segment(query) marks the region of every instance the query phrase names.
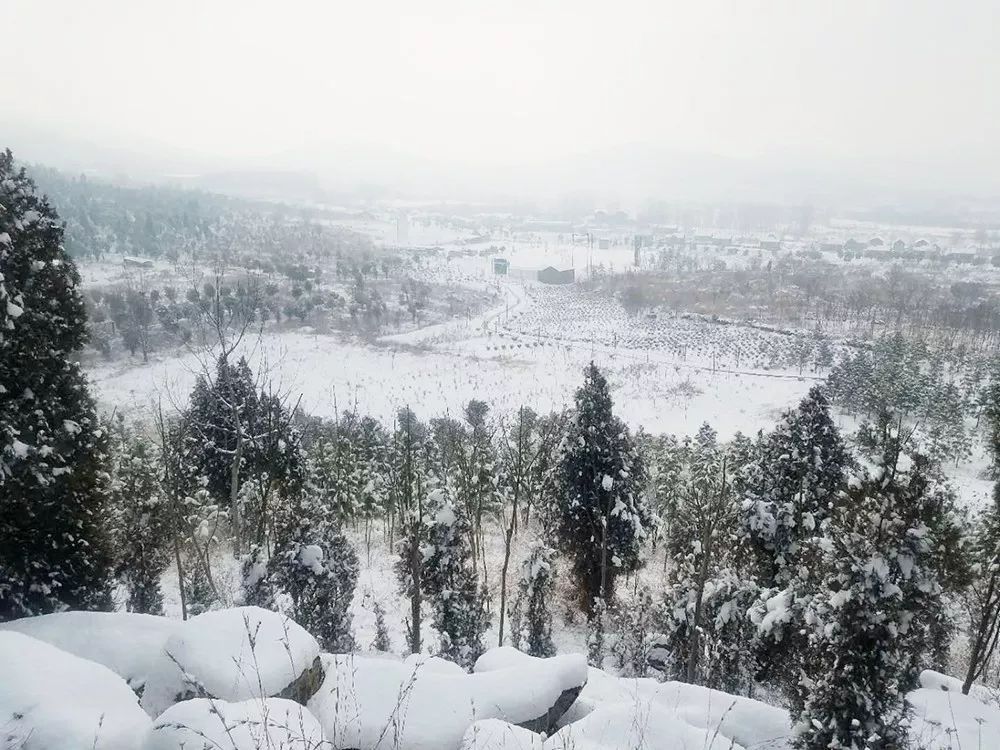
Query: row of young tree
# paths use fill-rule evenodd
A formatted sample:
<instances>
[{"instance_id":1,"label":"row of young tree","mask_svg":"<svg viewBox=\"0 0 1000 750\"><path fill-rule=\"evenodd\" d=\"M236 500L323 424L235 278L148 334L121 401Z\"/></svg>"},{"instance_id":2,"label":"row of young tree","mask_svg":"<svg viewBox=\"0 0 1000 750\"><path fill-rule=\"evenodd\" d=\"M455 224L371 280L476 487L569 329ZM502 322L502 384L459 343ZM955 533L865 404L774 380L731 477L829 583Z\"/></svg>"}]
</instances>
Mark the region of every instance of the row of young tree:
<instances>
[{"instance_id":1,"label":"row of young tree","mask_svg":"<svg viewBox=\"0 0 1000 750\"><path fill-rule=\"evenodd\" d=\"M877 339L870 347L860 347L843 355L832 369L828 378L829 395L833 402L849 413L871 420L882 411L888 411L903 418L906 424L913 426L922 442L924 452L941 461L966 459L970 455L984 412L993 366L987 358L970 353L965 347L930 348L924 340L912 341L898 333Z\"/></svg>"},{"instance_id":2,"label":"row of young tree","mask_svg":"<svg viewBox=\"0 0 1000 750\"><path fill-rule=\"evenodd\" d=\"M782 689L795 718L798 747L897 747L908 690L923 665L941 665L955 629L964 628L970 644L965 690L994 666L1000 630L1000 492L976 519L963 518L936 462L901 417L881 411L849 446L835 426L823 391L815 389L771 431L721 444L708 425L688 440L633 434L614 414L607 379L591 364L568 412L541 418L523 407L509 422L472 401L461 417L421 421L406 408L390 427L352 414L327 422L304 417L287 395L276 392L238 356L242 338L224 336L185 404L156 414L153 425L140 428L99 418L75 357L87 328L77 272L62 248L58 218L7 153L0 158L0 544L0 621L67 609L110 609L116 584L124 589L130 611L162 611L160 580L171 566L178 577L183 615L228 602L216 575L220 558L232 553L241 563L243 601L287 610L333 651L354 648L350 611L360 563L346 532L350 523L386 533L398 555L396 571L408 607L408 651L423 651L427 615L441 639L434 650L467 666L479 655L491 616L498 615L499 637L540 656L553 653L551 600L559 559L568 566L591 629L590 658L600 665L610 645L623 669L643 674L652 661L668 676L746 694L764 684ZM666 583L641 606L620 606L617 584L663 547ZM497 613L486 596L486 526L497 523L506 542ZM533 525L557 550L537 544L524 561L511 604L506 601L512 537ZM1000 380L986 394L984 413L994 460L1000 463ZM389 647L383 626L376 646Z\"/></svg>"},{"instance_id":3,"label":"row of young tree","mask_svg":"<svg viewBox=\"0 0 1000 750\"><path fill-rule=\"evenodd\" d=\"M917 262L888 259L878 265L826 261L815 250L779 251L693 249L674 246L654 250L653 269L624 275L605 275L599 284L613 294L631 286L650 307L756 320L776 325L796 325L820 330L827 334L871 339L893 331L947 345L963 343L972 350L987 353L996 351L1000 326L1000 309L989 283L962 280L963 271L947 272L938 261Z\"/></svg>"}]
</instances>

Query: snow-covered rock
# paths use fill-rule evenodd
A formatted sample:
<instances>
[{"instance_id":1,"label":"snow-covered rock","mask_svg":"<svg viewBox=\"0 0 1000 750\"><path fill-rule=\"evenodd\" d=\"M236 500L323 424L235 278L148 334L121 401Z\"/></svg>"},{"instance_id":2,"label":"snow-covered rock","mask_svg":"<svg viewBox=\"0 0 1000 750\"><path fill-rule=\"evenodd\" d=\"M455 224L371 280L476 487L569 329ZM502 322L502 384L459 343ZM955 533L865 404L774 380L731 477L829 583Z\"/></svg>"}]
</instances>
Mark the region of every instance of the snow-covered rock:
<instances>
[{"instance_id":1,"label":"snow-covered rock","mask_svg":"<svg viewBox=\"0 0 1000 750\"><path fill-rule=\"evenodd\" d=\"M136 695L123 679L105 666L86 660L21 633L7 630L0 632L0 746L20 750L65 750L80 748L91 750L134 750L139 737L150 727L150 717L139 707Z\"/></svg>"},{"instance_id":2,"label":"snow-covered rock","mask_svg":"<svg viewBox=\"0 0 1000 750\"><path fill-rule=\"evenodd\" d=\"M786 746L790 733L790 719L787 711L758 701L680 682L661 683L650 678L620 678L591 667L588 671L588 680L577 700L559 722L562 729L552 737L563 736L563 729L572 728L574 739L583 729L615 725L621 715L669 717L675 719L691 728L709 730L727 748L733 743L747 747L772 749ZM509 647L492 649L483 655L474 667L476 672L487 672L524 664L546 662ZM517 747L515 740L524 739L495 725L483 726L483 738L476 739L480 744L501 742L493 736L513 737L511 747ZM583 737L581 741L598 743L592 747L604 747L600 732L593 737ZM599 712L589 724L582 721ZM610 707L622 707L611 712Z\"/></svg>"},{"instance_id":3,"label":"snow-covered rock","mask_svg":"<svg viewBox=\"0 0 1000 750\"><path fill-rule=\"evenodd\" d=\"M557 722L557 726L562 726L579 720L600 705L611 703L635 701L641 697L647 699L663 684L652 678L620 678L593 667L588 667L587 681L576 700ZM474 672L479 673L499 670L526 664L544 664L546 659L528 655L512 647L505 646L490 649L481 656L474 666Z\"/></svg>"},{"instance_id":4,"label":"snow-covered rock","mask_svg":"<svg viewBox=\"0 0 1000 750\"><path fill-rule=\"evenodd\" d=\"M150 672L142 698L142 706L152 716L156 717L174 703L190 698L209 697L234 702L255 698L279 696L291 697L285 691L299 680L312 678L319 685L319 645L309 633L288 618L274 612L255 607L241 607L208 612L182 623L167 640Z\"/></svg>"},{"instance_id":5,"label":"snow-covered rock","mask_svg":"<svg viewBox=\"0 0 1000 750\"><path fill-rule=\"evenodd\" d=\"M460 747L464 750L580 750L720 750L745 750L744 746L716 732L693 726L670 712L659 710L659 706L648 707L644 710L636 703L616 703L601 706L579 721L564 727L547 739L501 722L478 722L468 729Z\"/></svg>"},{"instance_id":6,"label":"snow-covered rock","mask_svg":"<svg viewBox=\"0 0 1000 750\"><path fill-rule=\"evenodd\" d=\"M19 619L0 625L0 631L16 631L45 642L71 654L104 665L126 680L134 690L139 690L168 639L181 623L177 620L144 614L71 611Z\"/></svg>"},{"instance_id":7,"label":"snow-covered rock","mask_svg":"<svg viewBox=\"0 0 1000 750\"><path fill-rule=\"evenodd\" d=\"M141 745L142 750L192 750L203 747L230 750L315 750L326 747L322 730L318 722L306 708L292 701L278 698L248 700L236 703L205 699L194 699L175 704L157 718Z\"/></svg>"},{"instance_id":8,"label":"snow-covered rock","mask_svg":"<svg viewBox=\"0 0 1000 750\"><path fill-rule=\"evenodd\" d=\"M324 654L325 681L308 705L336 747L366 749L389 746L399 750L453 750L458 748L468 727L479 719L496 718L535 729L551 725L572 701L587 679L587 664L581 655L561 656L504 669L472 674L453 674L436 669L424 670L419 664L395 662L386 659Z\"/></svg>"},{"instance_id":9,"label":"snow-covered rock","mask_svg":"<svg viewBox=\"0 0 1000 750\"><path fill-rule=\"evenodd\" d=\"M454 662L439 657L422 654L411 654L403 660L403 663L412 667L419 665L421 673L432 672L440 674L461 675L467 674L463 668Z\"/></svg>"}]
</instances>

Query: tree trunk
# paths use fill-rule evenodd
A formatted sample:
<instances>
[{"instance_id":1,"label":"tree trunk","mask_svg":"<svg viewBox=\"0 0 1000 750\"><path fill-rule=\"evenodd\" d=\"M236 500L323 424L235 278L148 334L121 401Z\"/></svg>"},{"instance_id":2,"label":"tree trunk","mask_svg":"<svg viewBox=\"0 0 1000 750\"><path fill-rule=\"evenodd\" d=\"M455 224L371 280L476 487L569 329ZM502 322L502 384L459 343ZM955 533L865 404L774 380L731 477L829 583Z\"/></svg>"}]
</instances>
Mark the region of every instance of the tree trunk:
<instances>
[{"instance_id":1,"label":"tree trunk","mask_svg":"<svg viewBox=\"0 0 1000 750\"><path fill-rule=\"evenodd\" d=\"M512 504L512 513L511 520L506 531L504 559L501 573L498 634L498 646L503 646L506 606L507 578L511 553L511 546L517 519L517 502L515 498Z\"/></svg>"},{"instance_id":2,"label":"tree trunk","mask_svg":"<svg viewBox=\"0 0 1000 750\"><path fill-rule=\"evenodd\" d=\"M243 451L243 439L241 426L237 415L236 419L237 437L237 443L231 470L230 489L231 524L233 536L233 545L237 556L242 550L242 540L241 515L239 507L239 472Z\"/></svg>"}]
</instances>

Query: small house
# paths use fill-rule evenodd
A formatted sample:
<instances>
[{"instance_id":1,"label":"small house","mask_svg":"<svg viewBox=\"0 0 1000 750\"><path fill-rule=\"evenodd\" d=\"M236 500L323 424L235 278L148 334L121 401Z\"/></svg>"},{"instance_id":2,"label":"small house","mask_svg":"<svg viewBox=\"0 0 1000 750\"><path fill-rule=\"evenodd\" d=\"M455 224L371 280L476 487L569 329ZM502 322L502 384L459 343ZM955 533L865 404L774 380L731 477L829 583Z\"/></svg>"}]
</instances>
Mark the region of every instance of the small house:
<instances>
[{"instance_id":1,"label":"small house","mask_svg":"<svg viewBox=\"0 0 1000 750\"><path fill-rule=\"evenodd\" d=\"M548 284L570 284L575 282L575 272L573 268L565 269L558 269L552 266L548 266L538 271L537 276L538 281Z\"/></svg>"},{"instance_id":2,"label":"small house","mask_svg":"<svg viewBox=\"0 0 1000 750\"><path fill-rule=\"evenodd\" d=\"M127 269L135 269L150 270L155 266L151 260L126 256L123 256L123 266Z\"/></svg>"}]
</instances>

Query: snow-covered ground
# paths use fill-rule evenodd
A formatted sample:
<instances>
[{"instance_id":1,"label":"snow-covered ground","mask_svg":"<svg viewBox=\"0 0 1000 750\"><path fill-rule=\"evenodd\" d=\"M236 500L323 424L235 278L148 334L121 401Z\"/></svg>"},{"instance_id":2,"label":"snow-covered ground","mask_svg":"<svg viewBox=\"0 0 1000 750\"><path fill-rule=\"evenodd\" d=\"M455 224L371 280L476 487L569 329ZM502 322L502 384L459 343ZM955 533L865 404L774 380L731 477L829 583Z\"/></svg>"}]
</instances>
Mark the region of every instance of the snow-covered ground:
<instances>
[{"instance_id":1,"label":"snow-covered ground","mask_svg":"<svg viewBox=\"0 0 1000 750\"><path fill-rule=\"evenodd\" d=\"M725 438L738 431L753 432L771 423L780 411L798 401L815 379L789 370L763 370L732 359L722 347L692 346L690 351L627 348L615 345L611 336L590 342L555 331L542 335L520 332L512 325L539 305L521 284L512 281L503 284L504 304L471 320L455 321L385 338L374 344L303 332L267 333L248 353L254 367L267 369L269 378L291 393L302 395L302 407L315 415L332 416L337 410L356 409L390 422L397 409L409 405L422 419L446 413L457 414L471 397L485 400L502 413L526 404L542 412L569 405L585 365L592 360L608 371L619 413L629 423L653 432L692 433L706 420ZM134 361L94 364L89 373L104 406L128 410L148 408L157 397L166 402L184 403L204 360L197 352L158 353L146 366ZM697 336L711 336L712 323L702 323ZM677 321L683 335L690 336L691 322Z\"/></svg>"},{"instance_id":2,"label":"snow-covered ground","mask_svg":"<svg viewBox=\"0 0 1000 750\"><path fill-rule=\"evenodd\" d=\"M5 669L0 684L0 745L6 750L68 750L83 747L110 750L179 750L203 746L231 750L345 750L566 750L788 750L795 730L785 708L695 685L618 677L611 672L587 666L584 656L569 654L541 660L504 647L488 650L469 673L439 658L403 660L385 653L323 654L316 661L324 671L294 703L280 687L301 670L279 656L284 647L292 658L300 651L284 631L298 627L275 614L244 607L193 618L176 629L117 614L91 619L55 614L32 636L0 629L0 658ZM928 750L1000 748L1000 713L991 696L978 690L962 696L958 680L929 670L921 675L920 687L905 696L911 710L908 726L913 747ZM150 672L137 675L139 684L153 685L166 655L177 658L172 670L185 681L185 690L163 695L163 705L143 711L136 694L115 670L122 658L94 652L89 660L59 648L92 637L104 639L111 633L121 634L121 651L135 651L131 665L145 661ZM177 638L182 629L194 641L213 648L200 654L177 652ZM245 626L252 653L271 652L247 663L247 640L231 633ZM162 644L148 641L153 631L167 635ZM260 630L246 619L269 619ZM140 630L140 638L130 638L131 628ZM261 679L245 673L252 665Z\"/></svg>"}]
</instances>

